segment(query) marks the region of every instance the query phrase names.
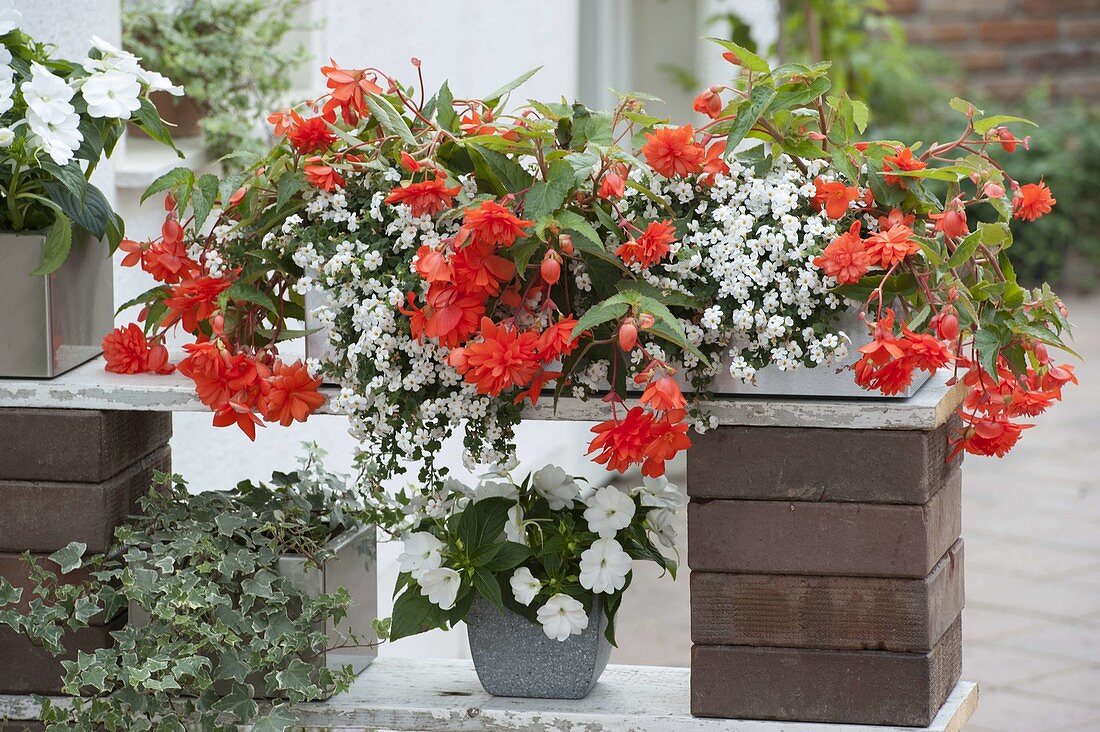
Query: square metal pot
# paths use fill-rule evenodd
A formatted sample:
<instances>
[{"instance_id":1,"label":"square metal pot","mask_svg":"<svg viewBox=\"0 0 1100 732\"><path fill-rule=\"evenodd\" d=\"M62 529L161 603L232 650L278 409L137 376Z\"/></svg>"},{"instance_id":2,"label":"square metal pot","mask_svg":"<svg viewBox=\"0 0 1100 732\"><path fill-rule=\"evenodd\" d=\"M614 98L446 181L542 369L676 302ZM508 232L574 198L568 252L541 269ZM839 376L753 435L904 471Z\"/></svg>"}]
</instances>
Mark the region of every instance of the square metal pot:
<instances>
[{"instance_id":1,"label":"square metal pot","mask_svg":"<svg viewBox=\"0 0 1100 732\"><path fill-rule=\"evenodd\" d=\"M346 588L353 602L346 617L338 624L327 621L325 631L330 641L337 644L353 634L367 643L375 640L372 624L377 615L377 573L376 532L374 526L365 526L334 538L325 548L335 554L318 567L310 564L305 557L298 555L282 555L277 562L277 574L288 579L294 586L310 596L336 592L340 587ZM319 667L323 665L335 671L349 664L357 675L366 669L377 655L377 646L339 649L322 654L312 661ZM145 609L131 602L128 609L130 625L140 627L149 623L149 615ZM258 697L265 696L263 678L258 674L253 674L246 679L254 688Z\"/></svg>"},{"instance_id":2,"label":"square metal pot","mask_svg":"<svg viewBox=\"0 0 1100 732\"><path fill-rule=\"evenodd\" d=\"M46 236L44 232L0 232L0 244L6 260L0 276L0 377L51 378L74 368L100 355L102 339L114 328L112 260L105 244L74 227L72 246L68 259L57 271L45 276L28 274L41 264Z\"/></svg>"}]
</instances>

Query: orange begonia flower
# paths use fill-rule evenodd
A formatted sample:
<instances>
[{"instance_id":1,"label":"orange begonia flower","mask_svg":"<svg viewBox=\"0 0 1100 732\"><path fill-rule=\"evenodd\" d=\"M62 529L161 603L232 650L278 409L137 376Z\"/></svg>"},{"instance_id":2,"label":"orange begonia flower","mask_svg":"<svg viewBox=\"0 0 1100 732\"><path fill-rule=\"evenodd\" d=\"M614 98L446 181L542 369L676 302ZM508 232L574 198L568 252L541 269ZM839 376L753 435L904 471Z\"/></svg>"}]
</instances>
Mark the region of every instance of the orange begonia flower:
<instances>
[{"instance_id":1,"label":"orange begonia flower","mask_svg":"<svg viewBox=\"0 0 1100 732\"><path fill-rule=\"evenodd\" d=\"M700 172L703 166L705 155L703 147L694 141L694 131L691 124L676 128L670 127L660 128L651 133L646 133L646 142L641 149L648 163L655 171L667 178L687 175Z\"/></svg>"}]
</instances>

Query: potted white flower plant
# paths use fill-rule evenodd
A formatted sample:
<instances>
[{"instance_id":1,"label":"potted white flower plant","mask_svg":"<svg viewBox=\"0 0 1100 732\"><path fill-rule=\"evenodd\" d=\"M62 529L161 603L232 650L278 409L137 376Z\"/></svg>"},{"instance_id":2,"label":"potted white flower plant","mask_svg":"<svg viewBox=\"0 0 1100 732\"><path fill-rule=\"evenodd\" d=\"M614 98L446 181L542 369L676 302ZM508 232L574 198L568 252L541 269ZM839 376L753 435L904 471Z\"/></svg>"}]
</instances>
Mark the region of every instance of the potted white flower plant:
<instances>
[{"instance_id":1,"label":"potted white flower plant","mask_svg":"<svg viewBox=\"0 0 1100 732\"><path fill-rule=\"evenodd\" d=\"M653 561L674 577L677 563L663 554L658 544L672 550L676 536L674 517L687 500L679 488L663 477L641 479L635 488L585 486L558 466L547 465L517 484L506 471L490 473L473 489L452 478L431 498L398 496L389 508L391 526L405 529L396 597L388 631L391 640L466 621L473 661L483 687L494 696L581 699L593 688L607 663L615 636L615 616L632 576L633 559Z\"/></svg>"},{"instance_id":2,"label":"potted white flower plant","mask_svg":"<svg viewBox=\"0 0 1100 732\"><path fill-rule=\"evenodd\" d=\"M0 278L0 305L5 315L0 327L0 376L52 377L98 355L101 337L113 324L113 297L110 252L123 238L124 226L102 192L89 181L100 160L112 154L129 120L160 142L172 146L170 134L148 97L151 91L183 92L161 75L141 68L138 59L95 37L89 57L78 62L57 58L54 47L37 42L18 28L20 17L9 0L0 0L0 239L7 263ZM108 249L97 245L105 239Z\"/></svg>"}]
</instances>

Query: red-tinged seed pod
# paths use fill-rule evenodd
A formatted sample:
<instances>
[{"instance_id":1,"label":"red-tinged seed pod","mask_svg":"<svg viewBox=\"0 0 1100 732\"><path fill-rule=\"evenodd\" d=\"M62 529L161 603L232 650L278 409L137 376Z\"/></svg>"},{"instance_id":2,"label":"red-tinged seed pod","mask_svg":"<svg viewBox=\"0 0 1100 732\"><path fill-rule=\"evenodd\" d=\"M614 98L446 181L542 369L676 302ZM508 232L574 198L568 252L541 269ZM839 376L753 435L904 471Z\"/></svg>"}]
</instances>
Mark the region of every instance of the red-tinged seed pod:
<instances>
[{"instance_id":1,"label":"red-tinged seed pod","mask_svg":"<svg viewBox=\"0 0 1100 732\"><path fill-rule=\"evenodd\" d=\"M618 332L618 342L620 349L624 352L629 352L633 350L637 343L638 337L638 329L633 318L629 317L623 321Z\"/></svg>"},{"instance_id":2,"label":"red-tinged seed pod","mask_svg":"<svg viewBox=\"0 0 1100 732\"><path fill-rule=\"evenodd\" d=\"M543 281L551 285L555 284L559 281L561 272L561 265L559 256L554 251L548 251L541 263L540 272Z\"/></svg>"},{"instance_id":3,"label":"red-tinged seed pod","mask_svg":"<svg viewBox=\"0 0 1100 732\"><path fill-rule=\"evenodd\" d=\"M574 253L574 247L571 236L567 234L562 234L559 238L559 244L563 252L568 256L572 256Z\"/></svg>"},{"instance_id":4,"label":"red-tinged seed pod","mask_svg":"<svg viewBox=\"0 0 1100 732\"><path fill-rule=\"evenodd\" d=\"M167 193L165 197L164 206L165 211L171 212L175 210L177 205L174 197L171 193Z\"/></svg>"},{"instance_id":5,"label":"red-tinged seed pod","mask_svg":"<svg viewBox=\"0 0 1100 732\"><path fill-rule=\"evenodd\" d=\"M1032 350L1038 360L1042 365L1050 362L1050 357L1046 345L1038 341L1034 343Z\"/></svg>"},{"instance_id":6,"label":"red-tinged seed pod","mask_svg":"<svg viewBox=\"0 0 1100 732\"><path fill-rule=\"evenodd\" d=\"M654 323L654 315L647 313L642 313L639 317L639 324L642 330L647 330L653 327Z\"/></svg>"},{"instance_id":7,"label":"red-tinged seed pod","mask_svg":"<svg viewBox=\"0 0 1100 732\"><path fill-rule=\"evenodd\" d=\"M940 338L945 341L953 341L957 339L959 334L959 324L958 319L953 312L948 312L940 316L936 325L937 332Z\"/></svg>"}]
</instances>

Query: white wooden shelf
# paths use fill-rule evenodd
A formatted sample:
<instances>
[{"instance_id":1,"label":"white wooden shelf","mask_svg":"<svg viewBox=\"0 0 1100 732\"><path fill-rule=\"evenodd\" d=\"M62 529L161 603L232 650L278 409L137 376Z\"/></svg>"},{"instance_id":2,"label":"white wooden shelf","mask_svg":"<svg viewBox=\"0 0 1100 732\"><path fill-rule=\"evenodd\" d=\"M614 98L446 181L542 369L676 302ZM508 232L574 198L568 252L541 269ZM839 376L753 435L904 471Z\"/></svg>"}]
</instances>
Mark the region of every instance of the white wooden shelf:
<instances>
[{"instance_id":1,"label":"white wooden shelf","mask_svg":"<svg viewBox=\"0 0 1100 732\"><path fill-rule=\"evenodd\" d=\"M481 688L470 661L379 658L359 677L348 692L323 702L298 705L295 710L301 727L349 730L379 730L438 732L588 730L643 732L918 732L923 728L695 718L689 714L689 669L611 665L588 697L578 701L503 698L490 696ZM956 732L962 729L978 704L977 684L963 681L958 684L930 726L923 729L934 732ZM38 706L30 696L0 696L0 719L31 720L37 717Z\"/></svg>"},{"instance_id":2,"label":"white wooden shelf","mask_svg":"<svg viewBox=\"0 0 1100 732\"><path fill-rule=\"evenodd\" d=\"M803 399L755 396L719 397L707 406L723 425L931 430L944 423L962 400L961 386L947 386L948 374L935 375L909 399L900 400L867 398L851 399ZM150 374L122 375L105 372L102 358L98 358L54 379L0 379L0 408L16 407L164 411L207 411L195 394L193 383L179 373L163 376ZM562 398L554 410L552 396L546 395L534 409L528 405L524 416L536 420L600 421L608 418L608 406L596 398L586 402L571 398ZM324 387L324 393L330 397L337 392L336 387ZM335 413L326 403L319 413Z\"/></svg>"}]
</instances>

